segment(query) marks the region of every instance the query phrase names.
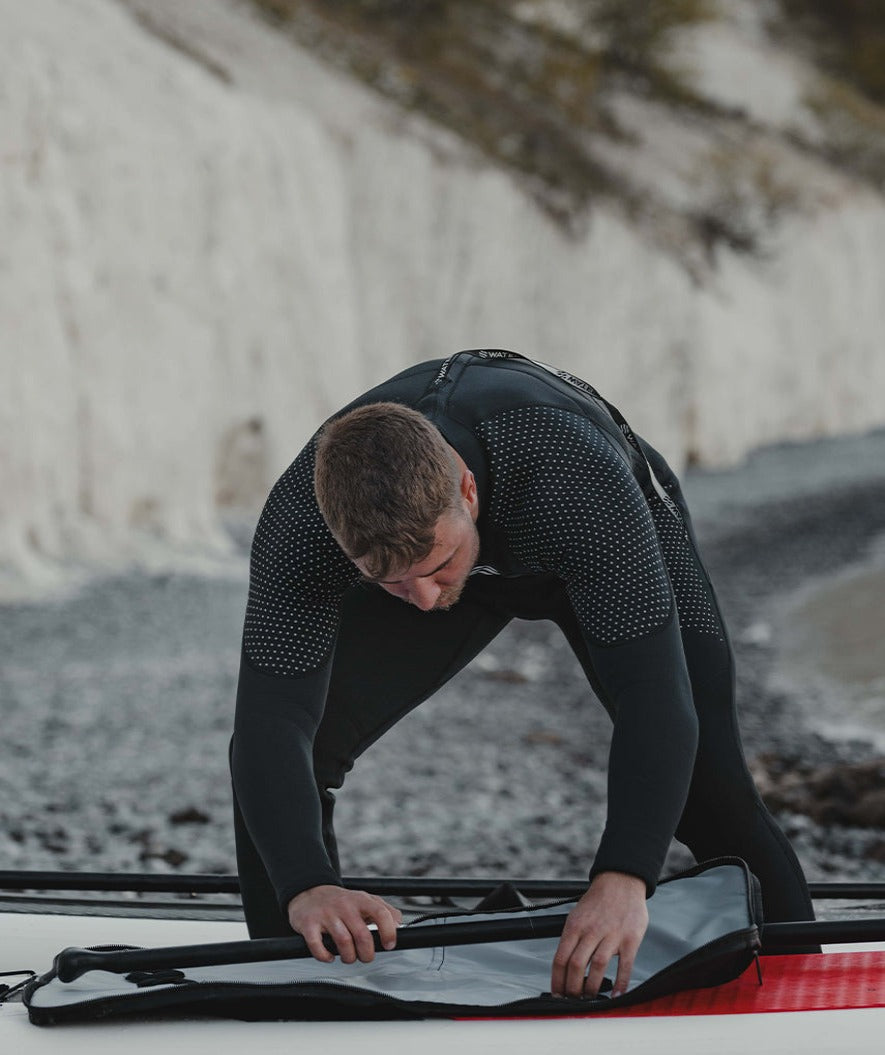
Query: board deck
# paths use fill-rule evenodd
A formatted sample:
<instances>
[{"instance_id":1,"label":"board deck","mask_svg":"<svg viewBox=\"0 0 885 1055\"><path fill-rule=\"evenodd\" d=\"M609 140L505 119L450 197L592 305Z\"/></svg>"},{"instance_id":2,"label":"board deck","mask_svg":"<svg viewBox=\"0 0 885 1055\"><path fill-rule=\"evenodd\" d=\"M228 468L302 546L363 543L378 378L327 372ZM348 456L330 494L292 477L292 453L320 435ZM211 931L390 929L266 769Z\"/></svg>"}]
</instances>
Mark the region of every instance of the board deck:
<instances>
[{"instance_id":1,"label":"board deck","mask_svg":"<svg viewBox=\"0 0 885 1055\"><path fill-rule=\"evenodd\" d=\"M885 949L856 952L784 955L764 957L761 961L762 985L755 965L751 965L738 979L712 988L690 990L647 1001L636 1006L595 1013L608 1019L705 1015L704 1016L885 1008ZM555 1018L584 1018L580 1015L546 1016L519 1016L522 1021Z\"/></svg>"},{"instance_id":2,"label":"board deck","mask_svg":"<svg viewBox=\"0 0 885 1055\"><path fill-rule=\"evenodd\" d=\"M32 1026L21 1003L0 1007L0 1050L21 1055L47 1055L64 1050L65 1055L153 1055L166 1050L186 1050L191 1055L237 1055L260 1048L262 1055L289 1055L296 1050L321 1050L327 1055L389 1055L392 1050L420 1050L431 1055L541 1055L602 1049L610 1055L683 1055L687 1051L715 1051L717 1055L779 1055L792 1050L814 1051L815 1055L881 1055L885 1021L885 945L873 950L827 952L819 957L764 957L764 985L760 991L753 966L741 979L715 990L693 991L623 1011L568 1018L443 1020L411 1022L243 1022L235 1020L163 1018L109 1021L44 1029ZM240 922L0 914L0 944L5 968L24 967L45 970L58 950L68 945L115 943L159 945L240 939L246 930ZM795 1011L798 1004L834 1010Z\"/></svg>"},{"instance_id":3,"label":"board deck","mask_svg":"<svg viewBox=\"0 0 885 1055\"><path fill-rule=\"evenodd\" d=\"M607 1017L643 1017L653 1015L718 1015L868 1008L885 1007L885 951L859 951L824 954L801 954L763 957L761 961L762 981L760 986L755 966L751 965L738 979L714 988L692 990L657 999L630 1009L606 1012Z\"/></svg>"}]
</instances>

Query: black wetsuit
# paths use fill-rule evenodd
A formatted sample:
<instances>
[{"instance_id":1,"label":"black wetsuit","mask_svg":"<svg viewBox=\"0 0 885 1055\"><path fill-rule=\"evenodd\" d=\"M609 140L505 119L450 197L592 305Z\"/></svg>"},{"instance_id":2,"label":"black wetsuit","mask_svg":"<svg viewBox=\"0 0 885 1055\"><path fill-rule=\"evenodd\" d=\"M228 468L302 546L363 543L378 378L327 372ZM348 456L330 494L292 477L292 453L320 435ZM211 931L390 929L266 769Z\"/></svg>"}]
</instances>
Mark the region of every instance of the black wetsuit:
<instances>
[{"instance_id":1,"label":"black wetsuit","mask_svg":"<svg viewBox=\"0 0 885 1055\"><path fill-rule=\"evenodd\" d=\"M409 405L431 420L476 476L481 554L459 602L448 611L424 612L359 581L359 574L325 527L313 491L314 442L309 443L271 491L254 538L232 756L238 860L247 918L252 936L286 933L285 905L298 891L340 880L332 822L332 795L361 751L470 661L513 617L553 619L560 626L614 724L609 764L607 823L589 875L612 869L641 877L653 891L673 832L700 860L726 854L743 856L761 880L768 919L811 918L813 914L802 872L791 848L761 802L744 761L735 714L733 656L712 587L698 555L690 518L676 478L665 462L588 384L511 353L478 350L415 366L373 389L343 409L385 400Z\"/></svg>"}]
</instances>

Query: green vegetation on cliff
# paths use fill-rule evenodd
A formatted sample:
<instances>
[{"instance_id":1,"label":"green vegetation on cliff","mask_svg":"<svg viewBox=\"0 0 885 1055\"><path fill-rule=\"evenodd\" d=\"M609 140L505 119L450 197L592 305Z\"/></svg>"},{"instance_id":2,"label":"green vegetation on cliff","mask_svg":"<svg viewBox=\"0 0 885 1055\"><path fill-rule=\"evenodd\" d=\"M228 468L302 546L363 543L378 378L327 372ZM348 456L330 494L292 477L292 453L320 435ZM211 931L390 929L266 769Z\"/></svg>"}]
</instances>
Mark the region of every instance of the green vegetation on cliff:
<instances>
[{"instance_id":1,"label":"green vegetation on cliff","mask_svg":"<svg viewBox=\"0 0 885 1055\"><path fill-rule=\"evenodd\" d=\"M510 171L547 214L573 234L582 231L591 205L600 198L612 203L635 225L691 268L697 267L698 249L707 263L720 245L745 253L761 252L778 219L804 205L782 163L787 151L796 147L883 190L885 185L885 7L862 0L830 5L823 0L783 0L761 8L770 33L806 53L822 72L804 100L820 131L815 138L768 127L739 108L714 102L696 87L680 45L687 31L727 16L729 9L719 0L259 0L251 0L266 17L305 46L408 110L447 128L494 163ZM625 98L645 107L646 123L681 122L688 135L709 140L695 163L700 189L675 196L665 190L654 169L661 161L640 158L643 134L619 116Z\"/></svg>"},{"instance_id":2,"label":"green vegetation on cliff","mask_svg":"<svg viewBox=\"0 0 885 1055\"><path fill-rule=\"evenodd\" d=\"M780 16L776 23L782 35L790 33L800 35L811 48L818 62L834 76L845 81L875 103L885 104L885 4L876 0L779 0Z\"/></svg>"},{"instance_id":3,"label":"green vegetation on cliff","mask_svg":"<svg viewBox=\"0 0 885 1055\"><path fill-rule=\"evenodd\" d=\"M683 105L699 105L682 70L671 60L671 42L676 29L711 16L707 0L595 0L565 9L572 14L563 26L547 14L548 4L531 0L518 3L487 0L253 0L264 12L325 58L340 65L404 107L422 113L458 134L494 161L522 175L543 208L566 226L572 223L594 196L622 191L618 178L593 156L593 136L622 137L607 100L616 84L628 83L631 91Z\"/></svg>"}]
</instances>

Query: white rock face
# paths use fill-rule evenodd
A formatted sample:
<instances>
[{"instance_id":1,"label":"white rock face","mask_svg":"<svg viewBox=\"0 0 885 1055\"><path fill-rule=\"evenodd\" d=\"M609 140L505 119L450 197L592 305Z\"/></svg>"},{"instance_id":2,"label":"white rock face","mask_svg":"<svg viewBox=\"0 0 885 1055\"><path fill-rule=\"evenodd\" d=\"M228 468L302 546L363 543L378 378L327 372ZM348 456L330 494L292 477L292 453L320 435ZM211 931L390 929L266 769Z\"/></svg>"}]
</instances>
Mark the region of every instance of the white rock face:
<instances>
[{"instance_id":1,"label":"white rock face","mask_svg":"<svg viewBox=\"0 0 885 1055\"><path fill-rule=\"evenodd\" d=\"M708 464L727 464L761 443L867 428L885 422L885 258L885 203L836 173L821 176L812 209L783 223L764 262L724 253L701 284L603 204L595 210L586 237L570 238L541 214L507 174L490 167L454 138L398 111L269 30L227 0L130 0L127 7L111 0L0 0L0 441L0 558L7 594L13 579L36 576L71 558L98 562L144 556L152 538L186 551L225 550L218 516L228 505L252 508L323 418L365 388L414 362L466 347L509 347L587 376L679 467L689 454ZM723 77L718 92L734 93L736 74ZM724 48L720 26L710 48ZM779 118L789 91L780 87Z\"/></svg>"}]
</instances>

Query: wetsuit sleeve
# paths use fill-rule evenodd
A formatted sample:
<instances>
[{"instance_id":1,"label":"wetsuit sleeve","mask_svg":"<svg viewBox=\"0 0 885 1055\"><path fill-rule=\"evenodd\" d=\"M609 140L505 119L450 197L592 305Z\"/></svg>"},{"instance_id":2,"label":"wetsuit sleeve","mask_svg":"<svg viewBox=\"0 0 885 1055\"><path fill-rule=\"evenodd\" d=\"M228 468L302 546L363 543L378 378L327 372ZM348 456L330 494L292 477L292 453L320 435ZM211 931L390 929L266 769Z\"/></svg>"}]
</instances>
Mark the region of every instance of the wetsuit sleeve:
<instances>
[{"instance_id":1,"label":"wetsuit sleeve","mask_svg":"<svg viewBox=\"0 0 885 1055\"><path fill-rule=\"evenodd\" d=\"M481 427L493 478L489 515L517 558L531 570L553 572L564 581L603 699L615 717L609 762L607 823L590 873L619 871L642 877L650 894L654 889L687 796L697 742L697 724L674 598L649 507L625 457L595 424L582 416L557 407L533 406L504 411Z\"/></svg>"},{"instance_id":2,"label":"wetsuit sleeve","mask_svg":"<svg viewBox=\"0 0 885 1055\"><path fill-rule=\"evenodd\" d=\"M329 664L294 683L289 679L270 677L254 669L244 652L241 660L231 764L235 792L244 822L266 868L283 912L293 896L310 887L323 884L340 885L340 880L329 859L322 840L320 806L313 778L312 741L322 712Z\"/></svg>"},{"instance_id":3,"label":"wetsuit sleeve","mask_svg":"<svg viewBox=\"0 0 885 1055\"><path fill-rule=\"evenodd\" d=\"M302 890L321 884L341 884L323 845L319 799L313 776L312 743L324 709L342 593L357 575L324 524L313 493L313 447L308 447L276 484L262 513L252 546L249 594L244 631L231 761L234 790L248 831L261 857L284 912L289 900Z\"/></svg>"},{"instance_id":4,"label":"wetsuit sleeve","mask_svg":"<svg viewBox=\"0 0 885 1055\"><path fill-rule=\"evenodd\" d=\"M606 824L589 876L605 871L621 871L643 878L649 895L653 892L686 800L697 746L697 723L675 610L660 629L642 638L609 647L587 641L591 661L615 716L608 769L608 808Z\"/></svg>"}]
</instances>

